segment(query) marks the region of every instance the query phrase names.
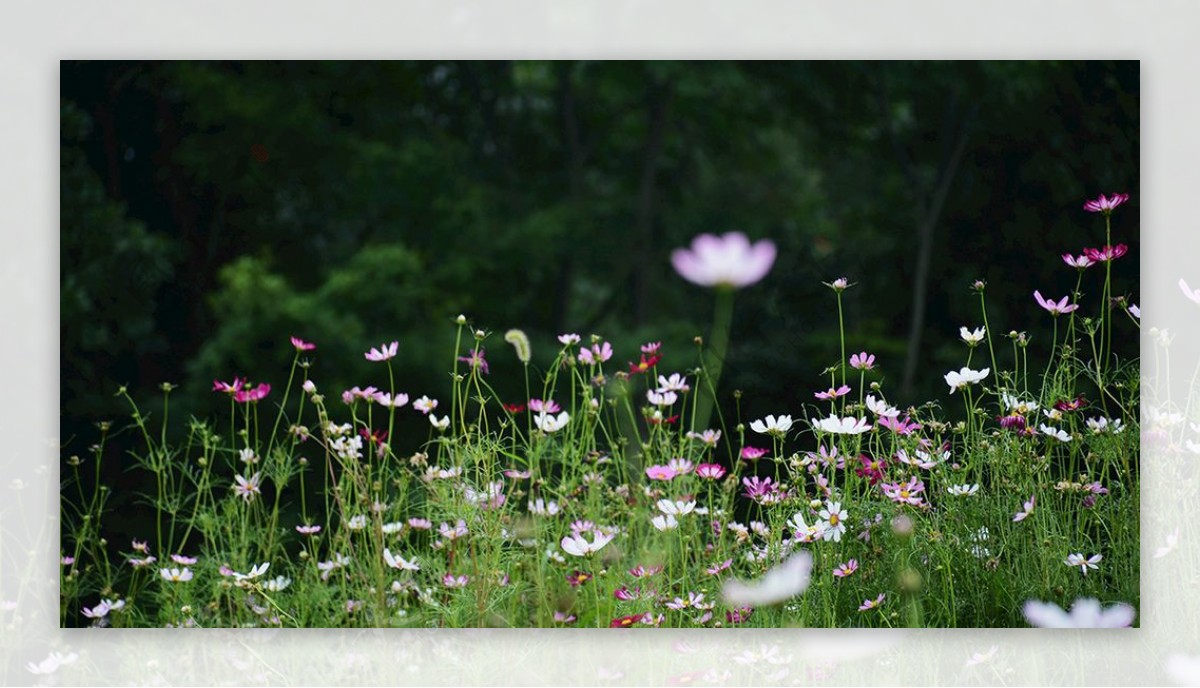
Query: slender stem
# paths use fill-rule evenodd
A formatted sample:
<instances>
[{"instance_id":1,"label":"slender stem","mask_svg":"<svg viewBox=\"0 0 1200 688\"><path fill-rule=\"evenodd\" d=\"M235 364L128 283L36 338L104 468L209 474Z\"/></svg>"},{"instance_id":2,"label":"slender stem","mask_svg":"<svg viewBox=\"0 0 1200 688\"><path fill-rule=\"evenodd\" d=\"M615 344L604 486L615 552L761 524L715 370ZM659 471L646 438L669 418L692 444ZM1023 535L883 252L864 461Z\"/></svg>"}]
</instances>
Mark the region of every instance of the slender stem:
<instances>
[{"instance_id":1,"label":"slender stem","mask_svg":"<svg viewBox=\"0 0 1200 688\"><path fill-rule=\"evenodd\" d=\"M706 372L709 379L710 395L704 395L698 388L697 393L699 398L697 405L695 427L702 429L707 428L714 405L723 366L727 351L733 312L734 292L732 288L719 287L716 292L716 300L713 325L710 338L710 347L707 358Z\"/></svg>"}]
</instances>

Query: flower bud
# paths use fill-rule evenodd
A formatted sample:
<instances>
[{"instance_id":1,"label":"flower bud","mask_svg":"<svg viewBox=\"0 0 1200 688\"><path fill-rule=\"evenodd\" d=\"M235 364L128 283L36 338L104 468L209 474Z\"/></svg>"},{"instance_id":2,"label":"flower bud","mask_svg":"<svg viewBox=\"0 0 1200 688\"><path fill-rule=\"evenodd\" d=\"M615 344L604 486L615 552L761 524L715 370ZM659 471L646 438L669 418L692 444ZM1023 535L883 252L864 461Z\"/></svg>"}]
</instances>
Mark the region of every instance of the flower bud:
<instances>
[{"instance_id":1,"label":"flower bud","mask_svg":"<svg viewBox=\"0 0 1200 688\"><path fill-rule=\"evenodd\" d=\"M455 320L456 324L460 325L465 325L467 322L465 315L459 314Z\"/></svg>"}]
</instances>

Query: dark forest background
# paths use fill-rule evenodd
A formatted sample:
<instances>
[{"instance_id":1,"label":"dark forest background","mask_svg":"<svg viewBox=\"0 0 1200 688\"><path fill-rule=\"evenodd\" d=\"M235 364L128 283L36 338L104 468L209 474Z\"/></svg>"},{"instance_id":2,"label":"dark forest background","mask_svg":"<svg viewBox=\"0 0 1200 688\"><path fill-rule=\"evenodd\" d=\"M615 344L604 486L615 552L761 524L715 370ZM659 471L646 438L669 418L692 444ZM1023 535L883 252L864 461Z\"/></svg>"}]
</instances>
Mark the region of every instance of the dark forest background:
<instances>
[{"instance_id":1,"label":"dark forest background","mask_svg":"<svg viewBox=\"0 0 1200 688\"><path fill-rule=\"evenodd\" d=\"M128 419L128 407L113 394L124 384L152 416L160 410L158 384L172 381L172 420L226 417L227 399L211 392L212 380L241 375L276 386L268 402L279 401L293 354L289 334L318 343L311 376L331 396L352 385L387 383L362 352L398 338L397 386L411 395L446 397L456 314L497 333L487 344L494 386L515 401L523 395L519 364L499 335L518 326L532 337L536 364L550 361L559 332L600 333L613 342L619 361L636 359L638 343L663 340L667 372L695 365L694 335L705 333L711 318L711 295L675 275L668 254L700 233L738 230L777 242L780 257L766 280L739 293L723 390L745 389L745 414L800 413L839 356L835 300L822 282L846 275L856 286L845 293L848 350L877 353L886 393L896 405L945 398L944 372L965 361L957 328L983 324L971 281L986 279L989 321L997 334L1019 329L1032 334L1031 359L1045 365L1050 319L1033 302L1032 290L1056 297L1069 293L1077 276L1058 255L1104 244L1103 220L1080 206L1100 193L1129 192L1133 200L1114 216L1114 241L1129 244L1132 255L1114 263L1115 291L1138 298L1139 66L1137 62L290 62L64 62L61 66L61 417L64 454L81 453L97 438L96 421ZM1136 353L1136 332L1117 321L1118 352ZM1094 309L1102 280L1085 280L1085 308ZM413 451L426 435L421 429L396 450ZM1002 339L996 355L1011 362L1010 346Z\"/></svg>"}]
</instances>

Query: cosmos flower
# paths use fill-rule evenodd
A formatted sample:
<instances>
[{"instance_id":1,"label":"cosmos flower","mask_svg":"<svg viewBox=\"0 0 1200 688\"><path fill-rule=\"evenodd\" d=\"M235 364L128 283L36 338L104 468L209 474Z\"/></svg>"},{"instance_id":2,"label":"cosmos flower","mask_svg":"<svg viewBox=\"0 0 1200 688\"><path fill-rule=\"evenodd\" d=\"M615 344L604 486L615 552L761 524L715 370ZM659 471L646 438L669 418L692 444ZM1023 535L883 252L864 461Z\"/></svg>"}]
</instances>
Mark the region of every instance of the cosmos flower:
<instances>
[{"instance_id":1,"label":"cosmos flower","mask_svg":"<svg viewBox=\"0 0 1200 688\"><path fill-rule=\"evenodd\" d=\"M606 534L602 532L595 532L593 535L593 541L589 543L582 535L578 534L562 538L560 543L563 550L569 554L576 556L589 556L593 553L598 551L614 539L614 535Z\"/></svg>"},{"instance_id":2,"label":"cosmos flower","mask_svg":"<svg viewBox=\"0 0 1200 688\"><path fill-rule=\"evenodd\" d=\"M1110 214L1112 210L1129 200L1129 194L1118 193L1114 193L1110 198L1102 194L1097 199L1085 201L1083 208L1089 212L1100 212L1106 215Z\"/></svg>"},{"instance_id":3,"label":"cosmos flower","mask_svg":"<svg viewBox=\"0 0 1200 688\"><path fill-rule=\"evenodd\" d=\"M872 426L867 422L865 418L859 418L851 417L839 418L834 413L827 418L816 421L810 421L815 429L835 434L861 434L869 431Z\"/></svg>"},{"instance_id":4,"label":"cosmos flower","mask_svg":"<svg viewBox=\"0 0 1200 688\"><path fill-rule=\"evenodd\" d=\"M1019 522L1024 520L1032 514L1034 510L1036 502L1036 496L1032 496L1024 503L1022 511L1015 514L1012 520L1014 522Z\"/></svg>"},{"instance_id":5,"label":"cosmos flower","mask_svg":"<svg viewBox=\"0 0 1200 688\"><path fill-rule=\"evenodd\" d=\"M837 388L832 388L832 387L825 391L815 393L814 397L820 400L834 400L849 393L852 389L847 385L842 385Z\"/></svg>"},{"instance_id":6,"label":"cosmos flower","mask_svg":"<svg viewBox=\"0 0 1200 688\"><path fill-rule=\"evenodd\" d=\"M389 344L384 344L377 348L372 348L363 355L368 361L380 362L388 360L396 356L398 351L398 341L394 341Z\"/></svg>"},{"instance_id":7,"label":"cosmos flower","mask_svg":"<svg viewBox=\"0 0 1200 688\"><path fill-rule=\"evenodd\" d=\"M563 345L568 346L579 343L581 340L580 335L573 333L566 333L558 336L557 338Z\"/></svg>"},{"instance_id":8,"label":"cosmos flower","mask_svg":"<svg viewBox=\"0 0 1200 688\"><path fill-rule=\"evenodd\" d=\"M984 339L986 332L985 327L979 327L972 331L965 327L960 327L960 338L971 347L979 345Z\"/></svg>"},{"instance_id":9,"label":"cosmos flower","mask_svg":"<svg viewBox=\"0 0 1200 688\"><path fill-rule=\"evenodd\" d=\"M696 475L701 478L713 480L718 480L726 475L726 469L722 466L718 464L709 464L705 463L696 467Z\"/></svg>"},{"instance_id":10,"label":"cosmos flower","mask_svg":"<svg viewBox=\"0 0 1200 688\"><path fill-rule=\"evenodd\" d=\"M779 604L804 592L810 583L812 566L812 555L806 551L801 550L793 554L781 564L767 571L762 577L750 583L737 579L727 580L722 588L722 596L726 604L736 607L745 606L758 606Z\"/></svg>"},{"instance_id":11,"label":"cosmos flower","mask_svg":"<svg viewBox=\"0 0 1200 688\"><path fill-rule=\"evenodd\" d=\"M684 393L690 391L690 387L686 382L686 378L678 373L673 373L668 377L661 375L658 376L659 391L664 392L670 391Z\"/></svg>"},{"instance_id":12,"label":"cosmos flower","mask_svg":"<svg viewBox=\"0 0 1200 688\"><path fill-rule=\"evenodd\" d=\"M557 431L566 426L570 419L569 415L565 410L556 416L543 412L535 416L535 425L542 431L546 433L552 433Z\"/></svg>"},{"instance_id":13,"label":"cosmos flower","mask_svg":"<svg viewBox=\"0 0 1200 688\"><path fill-rule=\"evenodd\" d=\"M578 360L589 365L595 365L609 360L613 356L613 351L610 343L606 341L601 344L594 344L589 348L581 348L578 354Z\"/></svg>"},{"instance_id":14,"label":"cosmos flower","mask_svg":"<svg viewBox=\"0 0 1200 688\"><path fill-rule=\"evenodd\" d=\"M860 353L851 355L849 362L851 367L860 370L873 370L876 357L874 354L869 354L865 351Z\"/></svg>"},{"instance_id":15,"label":"cosmos flower","mask_svg":"<svg viewBox=\"0 0 1200 688\"><path fill-rule=\"evenodd\" d=\"M438 403L436 399L432 399L424 395L413 402L413 408L427 415L437 407Z\"/></svg>"},{"instance_id":16,"label":"cosmos flower","mask_svg":"<svg viewBox=\"0 0 1200 688\"><path fill-rule=\"evenodd\" d=\"M193 573L188 567L181 568L163 568L159 570L160 575L163 580L169 582L187 582L193 579Z\"/></svg>"},{"instance_id":17,"label":"cosmos flower","mask_svg":"<svg viewBox=\"0 0 1200 688\"><path fill-rule=\"evenodd\" d=\"M1034 295L1036 300L1041 307L1046 310L1054 316L1073 312L1079 308L1078 304L1068 304L1069 297L1065 296L1057 302L1045 299L1039 292L1035 290Z\"/></svg>"},{"instance_id":18,"label":"cosmos flower","mask_svg":"<svg viewBox=\"0 0 1200 688\"><path fill-rule=\"evenodd\" d=\"M843 578L850 576L858 569L858 563L856 559L850 559L849 561L840 564L834 569L833 574L834 577Z\"/></svg>"},{"instance_id":19,"label":"cosmos flower","mask_svg":"<svg viewBox=\"0 0 1200 688\"><path fill-rule=\"evenodd\" d=\"M255 496L261 494L259 481L260 477L260 473L256 473L248 479L240 475L235 476L236 483L233 487L235 494L247 502L252 501Z\"/></svg>"},{"instance_id":20,"label":"cosmos flower","mask_svg":"<svg viewBox=\"0 0 1200 688\"><path fill-rule=\"evenodd\" d=\"M1098 600L1090 598L1075 599L1069 614L1056 604L1032 600L1026 602L1023 609L1026 620L1033 626L1043 628L1123 628L1131 625L1136 614L1134 608L1127 604L1119 603L1103 608Z\"/></svg>"},{"instance_id":21,"label":"cosmos flower","mask_svg":"<svg viewBox=\"0 0 1200 688\"><path fill-rule=\"evenodd\" d=\"M826 500L825 507L817 513L823 521L823 526L821 536L823 540L840 542L842 536L846 531L845 522L848 518L848 513L842 508L840 503Z\"/></svg>"},{"instance_id":22,"label":"cosmos flower","mask_svg":"<svg viewBox=\"0 0 1200 688\"><path fill-rule=\"evenodd\" d=\"M1063 261L1069 266L1082 270L1088 268L1096 263L1086 255L1074 256L1068 253L1062 255Z\"/></svg>"},{"instance_id":23,"label":"cosmos flower","mask_svg":"<svg viewBox=\"0 0 1200 688\"><path fill-rule=\"evenodd\" d=\"M701 234L694 239L690 249L679 248L673 251L671 257L672 265L683 278L697 285L708 287L743 288L759 281L770 271L776 256L776 246L769 240L762 240L752 245L746 235L739 232L731 232L719 237L711 234Z\"/></svg>"},{"instance_id":24,"label":"cosmos flower","mask_svg":"<svg viewBox=\"0 0 1200 688\"><path fill-rule=\"evenodd\" d=\"M1085 256L1097 263L1102 262L1108 262L1121 257L1127 253L1128 249L1127 245L1123 244L1119 244L1114 246L1105 245L1102 249L1086 248L1084 250Z\"/></svg>"},{"instance_id":25,"label":"cosmos flower","mask_svg":"<svg viewBox=\"0 0 1200 688\"><path fill-rule=\"evenodd\" d=\"M858 608L859 612L867 611L881 606L885 599L885 593L881 593L874 599L869 599L864 601Z\"/></svg>"},{"instance_id":26,"label":"cosmos flower","mask_svg":"<svg viewBox=\"0 0 1200 688\"><path fill-rule=\"evenodd\" d=\"M987 377L990 372L990 368L985 368L981 371L973 371L966 367L962 367L959 371L950 371L944 375L944 379L949 386L951 395L955 390L964 389L970 385L980 382Z\"/></svg>"},{"instance_id":27,"label":"cosmos flower","mask_svg":"<svg viewBox=\"0 0 1200 688\"><path fill-rule=\"evenodd\" d=\"M793 421L790 415L782 415L777 418L773 415L769 415L763 420L756 420L750 423L750 428L756 432L762 434L766 434L776 437L783 437L792 426Z\"/></svg>"},{"instance_id":28,"label":"cosmos flower","mask_svg":"<svg viewBox=\"0 0 1200 688\"><path fill-rule=\"evenodd\" d=\"M676 477L677 473L668 466L658 465L653 465L645 469L647 477L653 480L658 480L669 481Z\"/></svg>"},{"instance_id":29,"label":"cosmos flower","mask_svg":"<svg viewBox=\"0 0 1200 688\"><path fill-rule=\"evenodd\" d=\"M1078 566L1084 575L1087 575L1089 569L1098 570L1098 564L1102 559L1102 555L1098 554L1087 557L1080 553L1072 553L1064 560L1064 564L1072 567Z\"/></svg>"}]
</instances>

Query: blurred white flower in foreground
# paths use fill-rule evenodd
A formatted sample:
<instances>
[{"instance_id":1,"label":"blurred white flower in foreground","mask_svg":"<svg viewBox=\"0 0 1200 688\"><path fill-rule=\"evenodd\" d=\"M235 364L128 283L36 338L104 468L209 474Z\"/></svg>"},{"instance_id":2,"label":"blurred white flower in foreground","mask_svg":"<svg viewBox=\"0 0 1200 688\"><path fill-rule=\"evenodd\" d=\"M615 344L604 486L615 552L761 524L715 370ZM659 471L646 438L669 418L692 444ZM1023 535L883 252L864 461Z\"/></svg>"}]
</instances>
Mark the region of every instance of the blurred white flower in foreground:
<instances>
[{"instance_id":1,"label":"blurred white flower in foreground","mask_svg":"<svg viewBox=\"0 0 1200 688\"><path fill-rule=\"evenodd\" d=\"M734 579L727 581L723 587L722 594L727 604L735 606L761 606L781 603L804 592L810 583L812 567L812 555L806 551L799 551L755 581L749 583Z\"/></svg>"},{"instance_id":2,"label":"blurred white flower in foreground","mask_svg":"<svg viewBox=\"0 0 1200 688\"><path fill-rule=\"evenodd\" d=\"M1136 613L1133 607L1127 604L1119 603L1103 608L1098 600L1090 598L1081 598L1074 602L1069 613L1055 604L1031 600L1027 601L1023 611L1027 620L1032 626L1044 628L1123 628L1131 625Z\"/></svg>"}]
</instances>

